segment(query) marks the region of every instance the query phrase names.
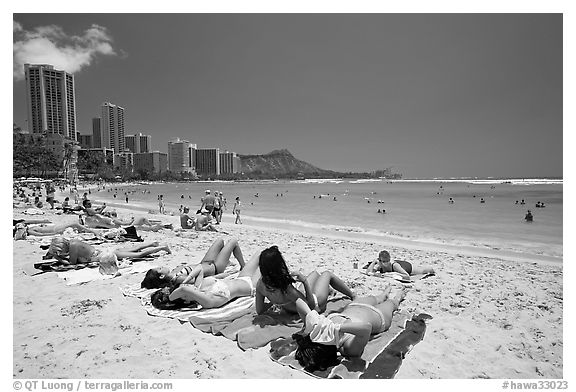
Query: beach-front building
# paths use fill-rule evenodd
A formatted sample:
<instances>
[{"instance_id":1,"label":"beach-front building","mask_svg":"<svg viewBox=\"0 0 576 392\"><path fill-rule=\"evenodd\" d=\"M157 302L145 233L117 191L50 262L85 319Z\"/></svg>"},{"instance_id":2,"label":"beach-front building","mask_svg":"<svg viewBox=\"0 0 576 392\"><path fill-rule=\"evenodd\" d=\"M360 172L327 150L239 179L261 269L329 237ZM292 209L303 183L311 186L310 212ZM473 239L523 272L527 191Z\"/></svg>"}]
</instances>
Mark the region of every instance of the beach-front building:
<instances>
[{"instance_id":1,"label":"beach-front building","mask_svg":"<svg viewBox=\"0 0 576 392\"><path fill-rule=\"evenodd\" d=\"M116 168L123 168L128 170L131 171L133 170L134 162L134 155L132 152L128 151L123 151L123 152L115 154L114 153L113 160L113 166Z\"/></svg>"},{"instance_id":2,"label":"beach-front building","mask_svg":"<svg viewBox=\"0 0 576 392\"><path fill-rule=\"evenodd\" d=\"M101 124L102 120L98 117L92 119L92 148L102 148L103 146L103 140Z\"/></svg>"},{"instance_id":3,"label":"beach-front building","mask_svg":"<svg viewBox=\"0 0 576 392\"><path fill-rule=\"evenodd\" d=\"M134 172L142 171L150 173L161 174L168 170L168 154L163 152L157 151L141 153L133 153L134 167Z\"/></svg>"},{"instance_id":4,"label":"beach-front building","mask_svg":"<svg viewBox=\"0 0 576 392\"><path fill-rule=\"evenodd\" d=\"M53 65L43 64L25 64L25 75L28 129L29 133L58 134L76 141L76 121L74 76L64 71L54 69Z\"/></svg>"},{"instance_id":5,"label":"beach-front building","mask_svg":"<svg viewBox=\"0 0 576 392\"><path fill-rule=\"evenodd\" d=\"M92 139L93 141L93 135L89 134L81 134L79 131L77 134L77 140L81 148L92 148L93 146Z\"/></svg>"},{"instance_id":6,"label":"beach-front building","mask_svg":"<svg viewBox=\"0 0 576 392\"><path fill-rule=\"evenodd\" d=\"M151 151L151 135L145 135L140 132L138 134L130 135L125 135L125 147L129 150L134 153L146 153Z\"/></svg>"},{"instance_id":7,"label":"beach-front building","mask_svg":"<svg viewBox=\"0 0 576 392\"><path fill-rule=\"evenodd\" d=\"M125 123L124 112L126 110L122 107L105 101L101 106L101 123L102 147L114 149L113 150L117 153L123 152L125 148Z\"/></svg>"},{"instance_id":8,"label":"beach-front building","mask_svg":"<svg viewBox=\"0 0 576 392\"><path fill-rule=\"evenodd\" d=\"M240 172L240 159L235 152L224 151L219 154L220 166L220 174L232 174Z\"/></svg>"},{"instance_id":9,"label":"beach-front building","mask_svg":"<svg viewBox=\"0 0 576 392\"><path fill-rule=\"evenodd\" d=\"M193 144L187 141L177 138L168 142L168 162L169 170L175 173L182 173L184 172L191 173L195 172L195 167L194 162L192 159L192 150L196 150L196 144Z\"/></svg>"},{"instance_id":10,"label":"beach-front building","mask_svg":"<svg viewBox=\"0 0 576 392\"><path fill-rule=\"evenodd\" d=\"M199 176L209 176L220 175L220 148L203 148L201 149L196 149L196 157L195 161L196 165L196 171Z\"/></svg>"}]
</instances>

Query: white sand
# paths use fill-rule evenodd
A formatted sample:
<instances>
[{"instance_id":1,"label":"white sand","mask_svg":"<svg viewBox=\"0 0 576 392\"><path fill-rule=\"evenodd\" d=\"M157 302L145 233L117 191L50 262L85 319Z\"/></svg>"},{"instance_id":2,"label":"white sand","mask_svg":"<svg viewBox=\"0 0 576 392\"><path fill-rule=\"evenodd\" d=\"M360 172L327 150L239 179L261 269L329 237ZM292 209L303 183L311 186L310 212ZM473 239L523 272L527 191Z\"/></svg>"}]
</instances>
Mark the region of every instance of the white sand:
<instances>
[{"instance_id":1,"label":"white sand","mask_svg":"<svg viewBox=\"0 0 576 392\"><path fill-rule=\"evenodd\" d=\"M197 263L215 238L238 237L246 260L262 248L277 244L292 269L302 269L305 273L330 269L340 276L359 294L368 294L382 289L389 280L363 275L352 267L352 260L359 259L361 265L376 256L379 250L387 248L395 258L408 260L417 265L433 265L438 276L415 282L401 307L432 314L424 339L406 357L396 378L563 378L563 306L562 265L541 262L531 263L516 261L508 255L504 260L491 253L488 258L462 249L462 253L414 244L405 247L388 243L367 242L341 234L341 238L245 225L234 225L232 215L227 211L222 228L231 234L187 232L183 237L171 230L138 233L147 240L166 242L174 253L159 257L158 262L172 267L182 262ZM68 286L52 272L30 277L23 272L23 266L39 261L45 252L39 248L39 240L13 241L14 377L25 378L308 378L305 374L272 362L268 355L268 347L242 352L233 341L202 332L175 320L148 316L136 299L124 297L118 287L142 281L143 274L128 275L77 286ZM46 217L56 222L75 220L75 216L54 216L46 209ZM147 215L178 226L178 217ZM121 217L132 212L119 210ZM15 216L22 216L16 209Z\"/></svg>"}]
</instances>

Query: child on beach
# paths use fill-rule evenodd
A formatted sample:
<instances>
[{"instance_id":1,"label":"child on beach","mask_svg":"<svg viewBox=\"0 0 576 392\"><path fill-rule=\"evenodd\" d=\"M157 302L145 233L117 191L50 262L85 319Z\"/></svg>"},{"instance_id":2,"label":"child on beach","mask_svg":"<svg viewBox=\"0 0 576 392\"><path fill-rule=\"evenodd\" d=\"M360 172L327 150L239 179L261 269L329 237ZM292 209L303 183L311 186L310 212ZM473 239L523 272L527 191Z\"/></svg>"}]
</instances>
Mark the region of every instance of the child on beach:
<instances>
[{"instance_id":1,"label":"child on beach","mask_svg":"<svg viewBox=\"0 0 576 392\"><path fill-rule=\"evenodd\" d=\"M332 313L325 317L310 309L304 300L298 298L296 305L299 313L305 324L303 331L299 334L293 335L298 346L295 357L298 361L307 371L322 370L338 363L336 359L338 352L347 357L360 357L372 335L380 333L389 329L394 311L398 309L399 303L403 300L405 293L404 289L399 290L394 296L390 297L390 287L387 287L381 294L356 298L339 313Z\"/></svg>"},{"instance_id":2,"label":"child on beach","mask_svg":"<svg viewBox=\"0 0 576 392\"><path fill-rule=\"evenodd\" d=\"M406 261L398 260L391 262L391 258L389 252L384 250L379 253L378 259L369 264L366 271L368 274L382 272L396 272L402 275L402 277L408 280L410 279L410 275L427 274L434 274L435 272L433 268L429 266L418 267Z\"/></svg>"},{"instance_id":3,"label":"child on beach","mask_svg":"<svg viewBox=\"0 0 576 392\"><path fill-rule=\"evenodd\" d=\"M300 272L290 273L283 257L277 246L273 246L262 251L259 257L259 265L262 278L257 284L256 303L256 310L258 314L264 313L274 304L281 306L289 312L296 313L296 299L303 299L309 307L321 313L325 310L331 287L352 299L356 296L345 283L332 272L326 271L321 274L314 271L306 277ZM293 285L297 280L302 283L304 291L298 289Z\"/></svg>"},{"instance_id":4,"label":"child on beach","mask_svg":"<svg viewBox=\"0 0 576 392\"><path fill-rule=\"evenodd\" d=\"M171 270L166 267L157 267L149 270L141 284L142 288L152 289L170 286L175 288L182 284L194 284L199 275L208 276L222 274L230 262L230 256L233 254L243 269L245 262L237 239L232 238L225 244L223 239L219 239L215 240L202 259L200 263L194 266L183 264Z\"/></svg>"}]
</instances>

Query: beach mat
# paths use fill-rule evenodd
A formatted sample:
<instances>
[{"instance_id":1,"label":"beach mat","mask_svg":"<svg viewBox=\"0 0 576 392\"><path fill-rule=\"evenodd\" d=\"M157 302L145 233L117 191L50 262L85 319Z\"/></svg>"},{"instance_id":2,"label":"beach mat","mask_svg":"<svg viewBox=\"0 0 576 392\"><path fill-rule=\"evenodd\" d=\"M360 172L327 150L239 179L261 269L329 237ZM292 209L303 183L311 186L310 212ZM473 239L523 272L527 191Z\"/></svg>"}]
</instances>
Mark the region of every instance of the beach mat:
<instances>
[{"instance_id":1,"label":"beach mat","mask_svg":"<svg viewBox=\"0 0 576 392\"><path fill-rule=\"evenodd\" d=\"M395 313L390 329L373 337L369 342L360 358L349 358L339 357L340 363L322 371L308 372L301 366L295 358L295 354L297 346L292 337L277 340L271 343L270 356L272 360L285 366L289 366L317 378L334 378L347 379L370 378L393 378L401 364L405 354L423 337L425 329L425 319L431 317L418 315L414 323L408 323L412 316L404 311ZM413 329L419 331L413 333Z\"/></svg>"}]
</instances>

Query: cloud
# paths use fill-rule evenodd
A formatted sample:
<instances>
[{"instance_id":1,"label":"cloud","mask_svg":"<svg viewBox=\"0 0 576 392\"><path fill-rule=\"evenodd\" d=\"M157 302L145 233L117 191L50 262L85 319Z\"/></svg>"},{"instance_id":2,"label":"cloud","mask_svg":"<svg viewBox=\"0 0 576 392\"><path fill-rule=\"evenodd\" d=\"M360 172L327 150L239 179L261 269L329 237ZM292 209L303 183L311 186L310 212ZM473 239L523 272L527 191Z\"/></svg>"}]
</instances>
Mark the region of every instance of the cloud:
<instances>
[{"instance_id":1,"label":"cloud","mask_svg":"<svg viewBox=\"0 0 576 392\"><path fill-rule=\"evenodd\" d=\"M67 35L61 27L55 25L39 26L32 30L25 30L21 24L14 21L13 32L14 36L13 55L13 76L15 80L24 80L24 64L28 63L35 64L49 64L60 70L64 70L70 73L75 73L90 65L98 56L107 55L117 55L112 45L112 38L105 27L94 24L80 35Z\"/></svg>"}]
</instances>

